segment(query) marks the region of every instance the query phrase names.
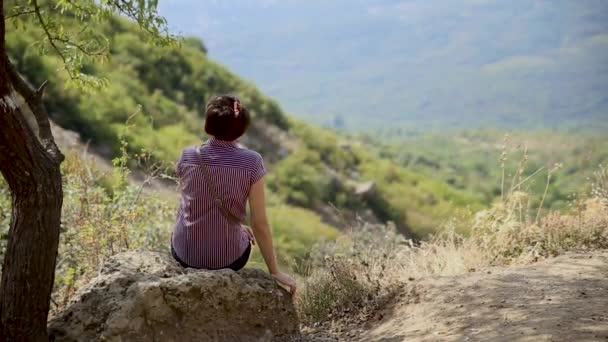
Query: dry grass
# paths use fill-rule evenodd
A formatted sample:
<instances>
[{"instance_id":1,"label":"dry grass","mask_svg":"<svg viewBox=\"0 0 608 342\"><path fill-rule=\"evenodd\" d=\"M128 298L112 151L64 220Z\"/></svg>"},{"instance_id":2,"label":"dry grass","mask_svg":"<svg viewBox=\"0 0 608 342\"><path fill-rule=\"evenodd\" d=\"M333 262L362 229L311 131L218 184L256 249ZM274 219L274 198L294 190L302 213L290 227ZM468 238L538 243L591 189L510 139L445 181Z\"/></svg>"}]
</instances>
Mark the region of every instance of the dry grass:
<instances>
[{"instance_id":1,"label":"dry grass","mask_svg":"<svg viewBox=\"0 0 608 342\"><path fill-rule=\"evenodd\" d=\"M134 185L127 182L128 171L119 165L114 168L114 175L99 171L90 161L83 160L79 155L68 153L63 165L64 183L64 202L62 216L62 227L51 308L53 312L65 306L80 287L94 277L105 258L124 251L142 249L167 251L171 225L173 221L175 209L158 197L142 190L144 185Z\"/></svg>"},{"instance_id":2,"label":"dry grass","mask_svg":"<svg viewBox=\"0 0 608 342\"><path fill-rule=\"evenodd\" d=\"M608 201L608 170L602 165L600 165L598 170L594 173L594 181L592 187L592 195L605 201Z\"/></svg>"},{"instance_id":3,"label":"dry grass","mask_svg":"<svg viewBox=\"0 0 608 342\"><path fill-rule=\"evenodd\" d=\"M400 237L392 227L358 224L350 235L338 241L319 247L318 255L312 258L311 271L298 298L297 303L301 318L308 324L330 320L353 311L372 311L384 302L407 279L438 275L458 275L488 266L532 262L569 251L608 248L608 201L605 170L601 169L594 184L592 194L575 202L568 213L542 211L542 198L539 207L531 208L531 195L521 189L526 180L522 171L518 171L510 189L489 209L479 212L470 219L471 231L468 236L457 234L454 228L463 222L448 222L442 232L416 245ZM547 185L541 198L546 197L553 169L547 171Z\"/></svg>"},{"instance_id":4,"label":"dry grass","mask_svg":"<svg viewBox=\"0 0 608 342\"><path fill-rule=\"evenodd\" d=\"M323 321L338 313L349 313L362 312L378 306L392 294L394 288L400 285L394 275L399 271L400 267L397 251L409 243L398 233L394 226L374 225L359 221L351 234L343 236L334 242L322 244L316 248L306 266L304 287L298 294L297 303L301 319L308 323Z\"/></svg>"}]
</instances>

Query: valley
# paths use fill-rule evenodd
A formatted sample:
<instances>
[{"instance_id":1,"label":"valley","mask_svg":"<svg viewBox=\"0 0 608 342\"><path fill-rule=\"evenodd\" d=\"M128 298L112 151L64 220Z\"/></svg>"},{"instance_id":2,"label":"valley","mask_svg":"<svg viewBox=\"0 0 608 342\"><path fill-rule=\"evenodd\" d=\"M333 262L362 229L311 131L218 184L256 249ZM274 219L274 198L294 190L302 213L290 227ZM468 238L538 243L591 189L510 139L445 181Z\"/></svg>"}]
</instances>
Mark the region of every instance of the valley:
<instances>
[{"instance_id":1,"label":"valley","mask_svg":"<svg viewBox=\"0 0 608 342\"><path fill-rule=\"evenodd\" d=\"M227 2L142 1L126 9L144 11L135 17L109 3L4 0L7 42L3 52L26 82L40 87L53 135L66 160L55 164L61 203L58 250L52 287L49 318L60 317L57 333L75 319L68 313L86 288L97 294L123 298L106 307L108 316L124 307L135 308L116 324L97 323L115 334L130 333L128 316L153 335L164 330L148 319L150 311L169 322L183 322L182 307L195 293L182 287L211 291L228 283L225 299L206 296L212 311L244 307L257 313L265 304L245 299L254 292L283 308L294 332L305 341L498 340L590 340L608 337L605 318L608 233L608 108L607 97L608 7L596 0L504 3L492 0L445 1L432 6L421 0L344 1L243 1L238 9ZM204 143L205 104L216 94L235 94L251 114L251 125L237 144L261 153L266 171L266 205L279 267L297 280L298 290L293 298L274 283L277 279L267 273L259 248L254 248L245 272L197 270L179 267L170 256L170 243L181 195L175 165L183 148ZM15 234L15 203L33 193L16 193L8 178L0 177L0 260L9 261L21 248ZM39 131L29 101L9 88L14 110L24 133ZM251 330L269 337L274 332L259 324L251 324ZM94 13L83 25L83 7ZM132 307L142 290L149 297ZM86 299L94 312L98 297ZM175 323L167 323L172 333L180 335ZM93 336L103 329L86 327ZM39 146L34 133L28 144ZM14 146L4 145L12 159ZM69 43L76 37L87 44ZM178 302L168 298L179 291ZM268 315L269 327L277 323Z\"/></svg>"}]
</instances>

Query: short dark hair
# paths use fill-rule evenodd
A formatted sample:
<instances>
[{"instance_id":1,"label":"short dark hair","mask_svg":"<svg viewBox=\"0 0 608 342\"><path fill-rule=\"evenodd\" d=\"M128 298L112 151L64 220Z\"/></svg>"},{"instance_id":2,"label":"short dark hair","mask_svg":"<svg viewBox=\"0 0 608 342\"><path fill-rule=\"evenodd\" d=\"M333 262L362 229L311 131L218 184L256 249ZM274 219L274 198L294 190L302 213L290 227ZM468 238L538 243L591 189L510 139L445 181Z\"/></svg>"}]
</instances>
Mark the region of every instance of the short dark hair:
<instances>
[{"instance_id":1,"label":"short dark hair","mask_svg":"<svg viewBox=\"0 0 608 342\"><path fill-rule=\"evenodd\" d=\"M250 125L250 115L248 110L243 105L237 97L233 95L219 95L210 99L206 107L205 114L205 132L219 140L232 141L236 140L244 134ZM234 107L236 102L238 102L239 114L235 115Z\"/></svg>"}]
</instances>

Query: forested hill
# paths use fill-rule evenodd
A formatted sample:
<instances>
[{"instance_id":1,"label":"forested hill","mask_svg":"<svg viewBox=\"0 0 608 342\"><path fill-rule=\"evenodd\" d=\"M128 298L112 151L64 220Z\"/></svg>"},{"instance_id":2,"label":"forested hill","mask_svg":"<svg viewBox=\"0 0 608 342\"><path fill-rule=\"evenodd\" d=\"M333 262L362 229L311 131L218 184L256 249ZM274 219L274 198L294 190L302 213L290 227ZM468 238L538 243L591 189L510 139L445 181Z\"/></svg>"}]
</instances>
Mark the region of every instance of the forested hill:
<instances>
[{"instance_id":1,"label":"forested hill","mask_svg":"<svg viewBox=\"0 0 608 342\"><path fill-rule=\"evenodd\" d=\"M104 78L104 89L94 91L66 86L69 76L63 69L63 61L50 51L41 55L34 45L44 34L37 26L23 22L20 29L9 32L7 39L10 56L20 71L35 85L49 80L45 99L51 118L62 127L78 132L84 142L88 141L107 158L118 157L124 140L130 152L144 152L152 157L152 161L161 163L171 175L173 164L183 147L199 143L203 138L202 106L211 95L219 93L236 93L251 110L254 124L243 141L245 145L262 153L271 171L268 178L272 206L286 205L304 210L298 212L302 220L312 225L320 219L335 226L342 225L333 205L351 217L358 213L370 221L393 221L405 232L412 231L420 235L437 227L442 220L467 207L479 207L479 198L415 172L409 171L388 160L379 159L359 142L295 120L286 115L275 101L265 96L252 84L243 80L208 57L204 43L200 39L186 38L178 48L157 48L127 20L113 17L107 24L89 23L99 26L97 32L109 39L111 56L108 60L91 62L84 65L84 72ZM78 26L67 21L65 28L76 33Z\"/></svg>"},{"instance_id":2,"label":"forested hill","mask_svg":"<svg viewBox=\"0 0 608 342\"><path fill-rule=\"evenodd\" d=\"M352 128L385 127L419 129L482 126L525 129L543 127L588 126L608 119L608 2L601 0L504 1L500 0L467 0L453 1L400 0L216 1L181 0L161 2L161 13L167 16L172 26L184 32L208 37L212 55L249 79L253 79L267 92L281 101L289 111L320 123Z\"/></svg>"},{"instance_id":3,"label":"forested hill","mask_svg":"<svg viewBox=\"0 0 608 342\"><path fill-rule=\"evenodd\" d=\"M90 62L83 68L86 73L100 77L106 81L107 86L96 94L65 86L69 76L63 69L62 61L50 52L41 58L34 44L44 33L35 24L26 30L13 31L8 37L9 53L20 71L34 84L40 84L47 79L50 85L45 100L52 119L63 127L76 131L86 140L107 150L109 155L115 155L119 148L119 135L125 133L133 150L147 149L159 160L167 161L175 159L176 153L181 147L198 142L201 135L201 109L207 98L213 94L230 91L238 93L244 103L248 103L254 115L282 129L288 128L288 121L277 104L261 94L253 85L243 81L206 57L206 48L199 39L186 39L179 49L155 47L131 23L115 17L106 24L100 25L99 31L110 40L111 60ZM123 133L123 126L128 119L133 128Z\"/></svg>"}]
</instances>

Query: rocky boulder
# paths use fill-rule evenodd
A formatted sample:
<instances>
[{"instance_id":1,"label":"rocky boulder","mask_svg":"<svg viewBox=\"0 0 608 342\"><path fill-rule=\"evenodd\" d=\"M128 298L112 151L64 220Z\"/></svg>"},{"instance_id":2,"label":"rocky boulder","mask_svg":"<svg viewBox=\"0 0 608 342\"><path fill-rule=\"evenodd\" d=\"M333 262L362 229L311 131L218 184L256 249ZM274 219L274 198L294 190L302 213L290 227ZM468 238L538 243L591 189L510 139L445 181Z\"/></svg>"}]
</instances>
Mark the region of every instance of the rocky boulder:
<instances>
[{"instance_id":1,"label":"rocky boulder","mask_svg":"<svg viewBox=\"0 0 608 342\"><path fill-rule=\"evenodd\" d=\"M230 270L208 271L181 268L169 255L152 252L129 252L113 256L106 262L97 276L75 296L66 309L54 317L49 323L49 334L54 341L249 341L290 340L298 335L299 324L290 294L278 286L270 276L261 270L247 269L236 272Z\"/></svg>"},{"instance_id":2,"label":"rocky boulder","mask_svg":"<svg viewBox=\"0 0 608 342\"><path fill-rule=\"evenodd\" d=\"M355 186L354 190L356 195L363 197L367 197L371 196L374 192L376 187L375 182L371 181L367 181L369 182L360 183L356 183Z\"/></svg>"}]
</instances>

